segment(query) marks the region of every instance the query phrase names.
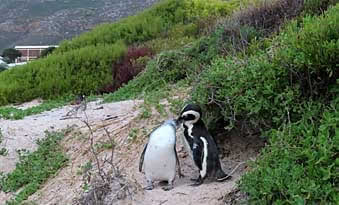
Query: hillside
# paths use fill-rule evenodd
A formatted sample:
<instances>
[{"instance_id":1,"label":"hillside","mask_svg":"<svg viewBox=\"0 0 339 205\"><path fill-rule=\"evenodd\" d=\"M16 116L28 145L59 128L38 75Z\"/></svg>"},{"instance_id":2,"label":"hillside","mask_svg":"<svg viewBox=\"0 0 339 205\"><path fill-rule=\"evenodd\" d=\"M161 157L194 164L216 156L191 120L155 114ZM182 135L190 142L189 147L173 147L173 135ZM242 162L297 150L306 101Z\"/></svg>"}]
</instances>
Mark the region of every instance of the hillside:
<instances>
[{"instance_id":1,"label":"hillside","mask_svg":"<svg viewBox=\"0 0 339 205\"><path fill-rule=\"evenodd\" d=\"M152 5L156 0L141 0L133 1L111 0L72 0L68 1L62 0L2 0L0 4L0 54L4 48L12 47L16 45L54 45L65 39L69 39L84 32L88 31L98 24L108 22L113 22L127 16L132 15Z\"/></svg>"},{"instance_id":2,"label":"hillside","mask_svg":"<svg viewBox=\"0 0 339 205\"><path fill-rule=\"evenodd\" d=\"M5 205L62 203L69 204L218 204L339 204L338 190L339 112L339 0L307 0L303 1L287 0L207 0L165 0L134 16L130 16L112 24L104 24L71 40L63 42L53 53L42 59L0 73L0 128L5 131L0 133L0 162L11 161L10 166L0 166L5 173L0 174L0 199L6 200ZM176 147L185 177L176 179L174 189L166 192L161 189L164 183L156 183L153 191L145 191L146 182L143 173L138 172L139 157L152 129L168 118L176 118L186 103L196 103L202 108L203 120L217 144L222 168L233 177L221 183L208 179L201 186L191 187L189 178L195 177L199 172L182 144L183 131L178 127ZM42 137L43 129L48 129Z\"/></svg>"}]
</instances>

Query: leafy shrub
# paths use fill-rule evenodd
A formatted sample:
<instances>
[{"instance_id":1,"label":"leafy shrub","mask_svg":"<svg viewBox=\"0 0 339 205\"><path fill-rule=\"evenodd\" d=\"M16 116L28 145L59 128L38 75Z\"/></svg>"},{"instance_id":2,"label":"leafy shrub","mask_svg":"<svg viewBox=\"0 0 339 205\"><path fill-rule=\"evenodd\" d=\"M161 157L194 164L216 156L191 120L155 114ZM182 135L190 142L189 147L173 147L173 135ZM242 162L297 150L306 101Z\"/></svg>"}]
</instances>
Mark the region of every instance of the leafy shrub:
<instances>
[{"instance_id":1,"label":"leafy shrub","mask_svg":"<svg viewBox=\"0 0 339 205\"><path fill-rule=\"evenodd\" d=\"M240 51L246 51L251 42L271 35L276 32L289 20L298 17L306 11L311 1L280 0L275 0L273 1L254 1L255 6L250 6L237 12L233 15L222 20L219 20L212 33L208 36L201 39L191 47L191 51L189 51L189 55L200 60L205 64L209 64L214 57L218 55L227 55L231 54L234 55ZM309 14L317 13L310 11ZM330 3L326 4L327 7Z\"/></svg>"},{"instance_id":2,"label":"leafy shrub","mask_svg":"<svg viewBox=\"0 0 339 205\"><path fill-rule=\"evenodd\" d=\"M270 139L270 143L265 147L253 166L252 170L245 175L241 180L240 185L242 189L250 194L250 204L339 204L338 192L337 188L339 184L337 167L338 167L339 134L338 130L339 118L338 108L333 108L328 110L321 114L322 106L318 104L310 104L304 106L305 110L304 117L300 121L288 125L281 130L272 130L269 135Z\"/></svg>"},{"instance_id":3,"label":"leafy shrub","mask_svg":"<svg viewBox=\"0 0 339 205\"><path fill-rule=\"evenodd\" d=\"M14 102L21 102L33 99L38 97L49 98L56 98L60 96L75 94L89 94L98 90L111 81L111 67L114 61L120 58L126 51L124 44L120 42L116 44L103 46L90 46L60 54L54 54L44 58L5 72L0 75L0 92L4 97L0 96L0 104L4 104Z\"/></svg>"},{"instance_id":4,"label":"leafy shrub","mask_svg":"<svg viewBox=\"0 0 339 205\"><path fill-rule=\"evenodd\" d=\"M237 52L246 50L253 40L256 40L268 36L279 29L283 24L284 22L297 16L302 12L303 5L301 1L283 0L276 0L272 2L262 1L253 1L257 6L248 7L223 20L219 21L214 30L209 36L203 37L201 38L186 50L185 54L192 59L197 59L202 64L208 65L216 56L223 55L236 54Z\"/></svg>"},{"instance_id":5,"label":"leafy shrub","mask_svg":"<svg viewBox=\"0 0 339 205\"><path fill-rule=\"evenodd\" d=\"M160 90L165 87L167 83L162 78L162 77L156 68L156 62L154 59L150 60L149 60L144 71L140 73L136 76L136 80L129 81L126 85L120 88L116 91L113 93L104 96L104 102L119 101L124 100L131 99L143 96L146 92L152 91L156 91Z\"/></svg>"},{"instance_id":6,"label":"leafy shrub","mask_svg":"<svg viewBox=\"0 0 339 205\"><path fill-rule=\"evenodd\" d=\"M320 0L322 1L316 0L304 0L305 4L305 13L310 14L320 14L327 10L328 7L332 5L334 5L339 2L338 0Z\"/></svg>"},{"instance_id":7,"label":"leafy shrub","mask_svg":"<svg viewBox=\"0 0 339 205\"><path fill-rule=\"evenodd\" d=\"M299 103L305 100L314 99L330 100L336 95L335 90L337 86L336 81L338 77L338 60L337 56L339 51L338 30L339 23L338 6L329 11L325 17L315 18L306 17L303 23L305 27L301 30L296 22L290 24L278 37L273 40L275 43L267 50L271 50L271 55L267 55L266 50L259 50L253 56L245 57L229 57L225 59L218 59L213 62L211 68L202 74L202 78L193 95L193 99L202 104L209 104L218 107L215 121L220 117L217 113L220 113L226 121L232 121L239 120L250 124L255 128L268 129L272 127L277 127L282 123L288 120L297 121L300 119L300 111L296 108ZM215 111L215 107L210 109Z\"/></svg>"},{"instance_id":8,"label":"leafy shrub","mask_svg":"<svg viewBox=\"0 0 339 205\"><path fill-rule=\"evenodd\" d=\"M161 53L162 51L179 49L180 48L195 41L196 40L195 37L191 37L186 36L177 38L165 37L161 37L153 39L142 44L145 46L151 48L152 51L157 54Z\"/></svg>"},{"instance_id":9,"label":"leafy shrub","mask_svg":"<svg viewBox=\"0 0 339 205\"><path fill-rule=\"evenodd\" d=\"M112 24L103 24L98 26L91 31L69 41L64 41L60 46L57 51L62 52L90 45L107 44L112 44L119 40L123 40L128 45L138 42L144 42L160 36L163 32L167 32L173 26L177 24L188 24L192 23L199 17L212 15L225 16L232 12L240 4L241 0L233 0L226 2L219 0L200 1L194 0L166 0L157 4L135 16L131 16L116 23ZM197 6L191 7L190 2L199 2ZM211 3L212 3L218 7L211 6Z\"/></svg>"},{"instance_id":10,"label":"leafy shrub","mask_svg":"<svg viewBox=\"0 0 339 205\"><path fill-rule=\"evenodd\" d=\"M130 47L125 55L119 60L114 63L112 67L112 81L113 83L105 87L101 92L112 92L116 90L133 78L145 68L147 61L151 56L152 58L153 53L149 48L145 47Z\"/></svg>"},{"instance_id":11,"label":"leafy shrub","mask_svg":"<svg viewBox=\"0 0 339 205\"><path fill-rule=\"evenodd\" d=\"M174 26L169 30L167 35L171 38L175 39L180 38L187 36L190 36L195 37L198 33L198 29L196 24L192 23L188 24L178 24Z\"/></svg>"},{"instance_id":12,"label":"leafy shrub","mask_svg":"<svg viewBox=\"0 0 339 205\"><path fill-rule=\"evenodd\" d=\"M41 59L43 57L45 57L53 52L56 48L57 47L48 47L48 48L42 51L40 55Z\"/></svg>"},{"instance_id":13,"label":"leafy shrub","mask_svg":"<svg viewBox=\"0 0 339 205\"><path fill-rule=\"evenodd\" d=\"M135 80L129 81L128 84L122 87L115 92L109 95L105 96L104 100L107 102L123 100L140 97L148 97L144 95L153 95L149 93L154 93L168 87L169 84L176 83L181 80L188 78L194 80L196 75L200 72L199 70L200 66L198 61L185 55L184 50L180 49L176 50L165 51L156 56L154 59L150 60L146 66L146 69L137 76L136 76Z\"/></svg>"},{"instance_id":14,"label":"leafy shrub","mask_svg":"<svg viewBox=\"0 0 339 205\"><path fill-rule=\"evenodd\" d=\"M251 7L243 11L238 13L238 14L235 18L239 23L241 25L246 25L254 28L262 33L266 36L278 30L281 25L288 20L299 16L302 11L303 7L303 1L287 0L276 0L272 2L263 1L260 5L255 7Z\"/></svg>"},{"instance_id":15,"label":"leafy shrub","mask_svg":"<svg viewBox=\"0 0 339 205\"><path fill-rule=\"evenodd\" d=\"M193 0L166 0L135 16L131 16L116 23L100 25L93 30L71 40L63 42L52 54L45 58L38 60L27 65L18 70L8 72L4 75L0 76L0 105L9 103L26 101L38 97L49 98L54 98L60 95L64 95L84 93L88 94L100 90L105 90L105 86L109 84L114 85L110 78L112 74L108 69L125 53L125 46L122 44L134 45L149 41L153 39L162 39L167 38L167 42L171 41L170 47L176 47L194 39L198 29L195 23L199 17L208 17L213 15L222 16L229 15L234 9L239 7L242 1L238 0L224 1L220 0L202 1L194 1L197 6L193 7L186 3ZM194 13L195 8L204 12ZM217 8L210 5L211 1Z\"/></svg>"},{"instance_id":16,"label":"leafy shrub","mask_svg":"<svg viewBox=\"0 0 339 205\"><path fill-rule=\"evenodd\" d=\"M180 50L169 50L171 51L167 51L163 52L157 56L156 61L156 67L157 71L166 82L170 82L173 83L183 79L186 78L189 73L193 73L197 66L194 61L190 61L193 59L186 58L188 57Z\"/></svg>"},{"instance_id":17,"label":"leafy shrub","mask_svg":"<svg viewBox=\"0 0 339 205\"><path fill-rule=\"evenodd\" d=\"M270 142L254 164L253 169L242 178L240 185L241 189L249 194L251 204L338 204L339 200L337 191L338 183L337 164L338 142L338 96L339 92L338 79L338 63L339 39L338 29L339 23L339 4L325 12L323 16L305 17L302 22L293 21L275 38L264 42L270 46L249 56L242 55L216 59L208 70L204 71L200 82L193 94L193 100L201 104L215 116L239 126L239 132L248 127L267 136ZM213 124L219 119L211 119Z\"/></svg>"},{"instance_id":18,"label":"leafy shrub","mask_svg":"<svg viewBox=\"0 0 339 205\"><path fill-rule=\"evenodd\" d=\"M337 86L336 81L339 76L339 68L338 70L339 61L338 57L339 53L339 22L339 4L328 12L327 11L326 16L318 19L307 17L303 20L304 29L298 32L298 27L296 22L287 28L287 32L282 34L280 40L281 46L277 46L277 53L274 57L276 64L284 65L285 69L289 70L290 79L291 83L299 85L300 93L304 96L313 99L317 99L321 98L325 100L335 97L336 93L332 93L333 86Z\"/></svg>"},{"instance_id":19,"label":"leafy shrub","mask_svg":"<svg viewBox=\"0 0 339 205\"><path fill-rule=\"evenodd\" d=\"M184 1L187 15L189 19L200 18L207 18L212 16L215 17L221 17L226 15L224 14L228 14L242 7L258 2L260 2L260 0L244 0L240 1L236 0L231 0L227 2L225 2L217 0L210 0L206 1L202 0L187 0L189 1Z\"/></svg>"}]
</instances>

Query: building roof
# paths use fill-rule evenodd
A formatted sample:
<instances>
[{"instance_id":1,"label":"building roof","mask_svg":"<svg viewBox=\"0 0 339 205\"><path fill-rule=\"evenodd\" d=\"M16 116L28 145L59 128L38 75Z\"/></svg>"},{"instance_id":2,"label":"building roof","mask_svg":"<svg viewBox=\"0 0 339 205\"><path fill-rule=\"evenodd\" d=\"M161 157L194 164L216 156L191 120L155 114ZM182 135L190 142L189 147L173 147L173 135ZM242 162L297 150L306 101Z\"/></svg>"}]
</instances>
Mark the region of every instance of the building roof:
<instances>
[{"instance_id":1,"label":"building roof","mask_svg":"<svg viewBox=\"0 0 339 205\"><path fill-rule=\"evenodd\" d=\"M42 45L40 46L15 46L15 49L45 49L51 47L60 47L57 45Z\"/></svg>"}]
</instances>

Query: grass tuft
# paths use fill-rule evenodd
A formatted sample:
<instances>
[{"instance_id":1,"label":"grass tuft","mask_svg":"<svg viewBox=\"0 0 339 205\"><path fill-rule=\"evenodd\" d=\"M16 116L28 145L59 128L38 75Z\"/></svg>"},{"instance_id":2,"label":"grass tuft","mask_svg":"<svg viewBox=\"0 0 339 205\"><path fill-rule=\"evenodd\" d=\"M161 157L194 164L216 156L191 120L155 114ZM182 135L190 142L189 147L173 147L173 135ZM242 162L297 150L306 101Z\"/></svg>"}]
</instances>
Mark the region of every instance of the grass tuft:
<instances>
[{"instance_id":1,"label":"grass tuft","mask_svg":"<svg viewBox=\"0 0 339 205\"><path fill-rule=\"evenodd\" d=\"M49 177L53 175L61 168L66 164L68 160L59 144L64 136L64 132L46 132L46 136L43 140L38 140L38 149L33 152L28 152L24 150L20 150L19 153L20 157L15 169L11 172L7 174L3 174L0 178L0 190L6 192L15 192L20 190L13 199L6 202L6 205L16 205L27 199L31 195L37 191L40 187Z\"/></svg>"}]
</instances>

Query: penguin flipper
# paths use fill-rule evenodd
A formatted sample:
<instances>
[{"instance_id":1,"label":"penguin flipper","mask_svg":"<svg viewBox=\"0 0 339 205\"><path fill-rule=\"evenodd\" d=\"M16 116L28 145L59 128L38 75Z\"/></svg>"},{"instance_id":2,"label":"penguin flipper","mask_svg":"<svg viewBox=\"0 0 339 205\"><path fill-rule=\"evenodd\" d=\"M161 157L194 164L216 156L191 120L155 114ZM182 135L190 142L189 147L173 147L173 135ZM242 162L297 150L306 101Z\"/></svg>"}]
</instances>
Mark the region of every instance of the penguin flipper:
<instances>
[{"instance_id":1,"label":"penguin flipper","mask_svg":"<svg viewBox=\"0 0 339 205\"><path fill-rule=\"evenodd\" d=\"M144 156L147 148L148 143L146 143L142 153L140 157L139 166L139 172L142 172L142 168L144 160Z\"/></svg>"},{"instance_id":2,"label":"penguin flipper","mask_svg":"<svg viewBox=\"0 0 339 205\"><path fill-rule=\"evenodd\" d=\"M203 147L199 146L199 144L195 142L194 144L193 142L193 151L192 149L193 155L193 159L196 165L199 169L200 170L202 170L202 148Z\"/></svg>"}]
</instances>

